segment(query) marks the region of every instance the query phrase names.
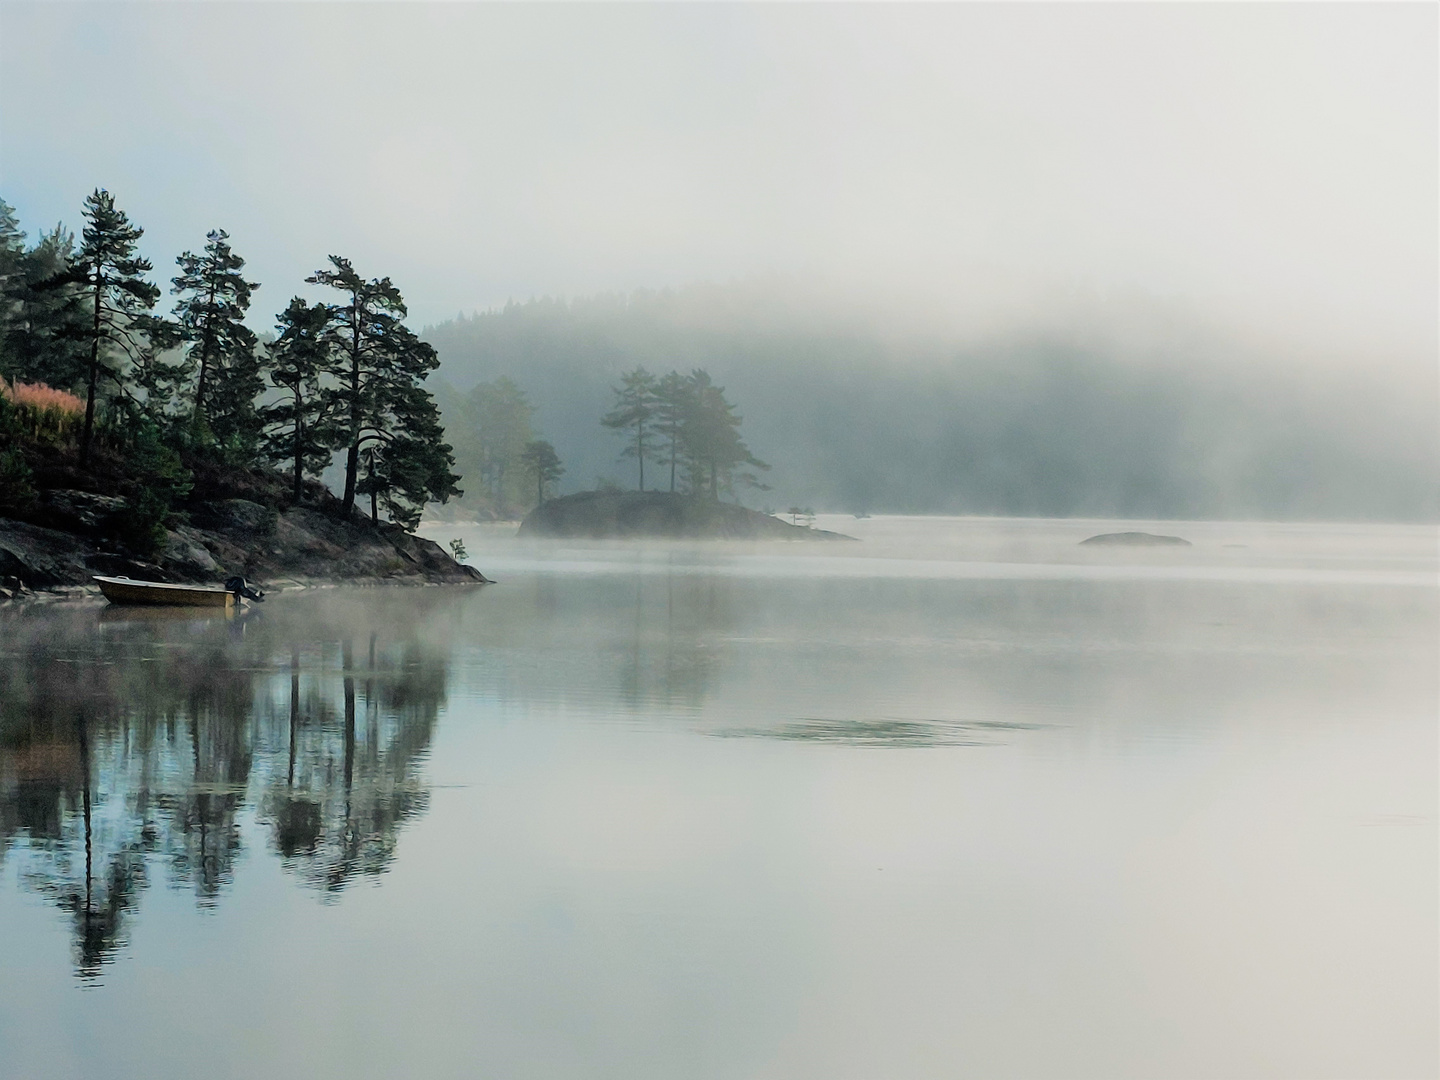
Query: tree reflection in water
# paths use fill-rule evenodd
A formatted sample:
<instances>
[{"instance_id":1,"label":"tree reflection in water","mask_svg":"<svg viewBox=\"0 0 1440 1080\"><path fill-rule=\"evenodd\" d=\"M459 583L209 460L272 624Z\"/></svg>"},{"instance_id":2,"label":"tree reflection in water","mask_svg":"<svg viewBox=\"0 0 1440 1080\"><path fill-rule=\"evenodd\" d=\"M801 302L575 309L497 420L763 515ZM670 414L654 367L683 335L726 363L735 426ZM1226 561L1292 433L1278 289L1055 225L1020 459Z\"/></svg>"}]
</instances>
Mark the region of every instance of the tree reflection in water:
<instances>
[{"instance_id":1,"label":"tree reflection in water","mask_svg":"<svg viewBox=\"0 0 1440 1080\"><path fill-rule=\"evenodd\" d=\"M232 620L193 612L171 613L84 609L0 615L0 863L14 861L21 881L72 915L76 974L92 981L126 941L127 925L153 875L161 871L171 887L192 889L200 906L214 906L232 881L243 846L241 819L251 811L267 828L284 867L329 899L359 876L384 873L394 858L400 825L425 810L429 796L417 769L429 746L447 685L446 652L423 635L427 620L449 599L442 590L397 590L394 596L301 595Z\"/></svg>"}]
</instances>

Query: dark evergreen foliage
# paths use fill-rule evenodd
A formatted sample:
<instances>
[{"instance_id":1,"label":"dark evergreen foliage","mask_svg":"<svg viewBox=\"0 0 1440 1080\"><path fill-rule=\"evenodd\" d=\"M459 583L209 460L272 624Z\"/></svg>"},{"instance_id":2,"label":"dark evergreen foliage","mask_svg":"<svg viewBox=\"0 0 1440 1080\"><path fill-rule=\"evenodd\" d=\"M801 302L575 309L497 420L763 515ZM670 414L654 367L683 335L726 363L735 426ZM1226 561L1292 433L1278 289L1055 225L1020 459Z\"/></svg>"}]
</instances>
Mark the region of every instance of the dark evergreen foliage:
<instances>
[{"instance_id":1,"label":"dark evergreen foliage","mask_svg":"<svg viewBox=\"0 0 1440 1080\"><path fill-rule=\"evenodd\" d=\"M173 329L149 314L160 294L160 289L145 279L153 264L136 253L136 244L144 232L117 208L109 192L99 188L86 199L81 245L68 267L43 285L49 289L78 284L86 307L87 323L68 331L84 344L87 356L84 380L86 407L80 450L80 466L87 466L91 453L97 404L102 395L113 398L125 412L157 417L180 375L178 370L157 357L158 349L173 342Z\"/></svg>"},{"instance_id":2,"label":"dark evergreen foliage","mask_svg":"<svg viewBox=\"0 0 1440 1080\"><path fill-rule=\"evenodd\" d=\"M241 273L246 261L231 250L225 230L210 231L202 255L186 252L176 259L181 271L172 281L173 292L179 295L175 310L181 336L188 346L187 358L194 375L192 423L203 438L207 433L241 460L252 455L261 425L254 402L264 388L256 334L243 324L256 283L245 280Z\"/></svg>"},{"instance_id":3,"label":"dark evergreen foliage","mask_svg":"<svg viewBox=\"0 0 1440 1080\"><path fill-rule=\"evenodd\" d=\"M36 246L27 249L13 209L0 199L0 377L37 382L69 391L79 390L84 384L85 362L79 342L82 315L78 287L63 278L74 256L74 236L60 225L41 236Z\"/></svg>"},{"instance_id":4,"label":"dark evergreen foliage","mask_svg":"<svg viewBox=\"0 0 1440 1080\"><path fill-rule=\"evenodd\" d=\"M329 320L329 309L323 305L310 305L296 296L277 320L278 337L268 351L268 378L281 397L258 412L262 429L261 452L269 460L283 465L290 471L294 502L301 502L304 478L317 475L330 463L335 433L328 421L333 395L323 389L323 381L332 369L324 339Z\"/></svg>"},{"instance_id":5,"label":"dark evergreen foliage","mask_svg":"<svg viewBox=\"0 0 1440 1080\"><path fill-rule=\"evenodd\" d=\"M158 551L188 505L192 484L212 498L241 498L278 486L262 464L283 465L290 499L298 503L338 449L346 452L346 514L352 513L356 494L370 495L372 517L384 509L408 530L416 527L424 504L461 494L435 401L422 383L438 363L432 348L403 325L405 302L389 279L363 280L343 258L308 280L344 290L349 303L310 305L297 297L278 318L278 338L264 347L244 322L255 288L223 230L211 231L202 253L182 253L172 287L177 296L174 323L151 314L161 290L146 278L153 265L137 251L143 230L118 209L109 193L99 188L86 200L81 245L61 226L29 248L12 207L0 200L0 380L0 512L24 515L34 509L39 491L61 486L119 493L125 504L105 525L136 554ZM44 383L10 390L10 383Z\"/></svg>"},{"instance_id":6,"label":"dark evergreen foliage","mask_svg":"<svg viewBox=\"0 0 1440 1080\"><path fill-rule=\"evenodd\" d=\"M419 384L439 365L433 349L402 324L407 311L402 296L388 278L364 280L347 259L331 255L331 270L320 269L306 281L330 286L348 295L348 302L329 306L330 322L325 339L337 361L336 422L346 454L343 504L346 514L353 509L361 478L361 451L367 451L366 493L386 496L387 505L410 505L416 518L426 501L444 502L457 492L451 447L437 440L443 435L433 397Z\"/></svg>"}]
</instances>

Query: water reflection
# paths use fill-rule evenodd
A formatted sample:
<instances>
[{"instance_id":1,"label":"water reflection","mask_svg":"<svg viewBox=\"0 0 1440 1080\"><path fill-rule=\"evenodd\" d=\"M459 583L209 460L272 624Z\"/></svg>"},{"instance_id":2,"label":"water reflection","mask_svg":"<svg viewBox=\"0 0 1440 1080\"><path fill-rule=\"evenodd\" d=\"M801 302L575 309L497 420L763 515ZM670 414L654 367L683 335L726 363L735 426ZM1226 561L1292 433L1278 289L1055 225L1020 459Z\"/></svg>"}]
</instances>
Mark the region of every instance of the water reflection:
<instances>
[{"instance_id":1,"label":"water reflection","mask_svg":"<svg viewBox=\"0 0 1440 1080\"><path fill-rule=\"evenodd\" d=\"M266 825L285 870L330 898L359 876L381 874L391 865L402 824L425 810L429 796L419 772L446 692L446 654L423 633L447 599L440 594L423 602L330 596L273 605L238 619L138 616L93 608L51 613L44 618L4 616L0 636L0 860L16 860L20 881L71 915L76 975L91 980L126 942L128 921L154 877L193 893L199 907L213 907L232 884L244 845L241 819L250 812Z\"/></svg>"},{"instance_id":2,"label":"water reflection","mask_svg":"<svg viewBox=\"0 0 1440 1080\"><path fill-rule=\"evenodd\" d=\"M899 747L978 746L996 745L996 735L1005 732L1038 730L1046 725L1028 723L993 721L955 721L939 719L865 718L838 718L806 717L792 723L784 723L762 728L727 728L710 733L718 737L774 739L784 741L827 743L854 746Z\"/></svg>"}]
</instances>

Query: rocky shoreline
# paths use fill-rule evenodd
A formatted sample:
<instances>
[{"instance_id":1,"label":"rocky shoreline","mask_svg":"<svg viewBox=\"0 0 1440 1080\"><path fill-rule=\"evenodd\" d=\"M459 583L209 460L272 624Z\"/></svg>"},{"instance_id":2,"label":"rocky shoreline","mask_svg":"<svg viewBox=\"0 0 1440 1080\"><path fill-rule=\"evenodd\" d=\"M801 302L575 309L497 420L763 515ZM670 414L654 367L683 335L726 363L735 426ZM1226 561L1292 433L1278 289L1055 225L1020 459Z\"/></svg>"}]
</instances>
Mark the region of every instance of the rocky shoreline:
<instances>
[{"instance_id":1,"label":"rocky shoreline","mask_svg":"<svg viewBox=\"0 0 1440 1080\"><path fill-rule=\"evenodd\" d=\"M107 526L123 506L122 498L78 490L51 490L28 522L0 517L0 601L19 598L39 592L75 593L93 590L92 575L100 574L166 582L216 584L237 573L267 588L328 584L464 584L488 581L475 568L458 563L438 545L390 523L375 523L358 511L346 517L339 513L339 504L275 508L238 497L198 503L187 506L187 521L168 528L162 549L142 558L114 538Z\"/></svg>"}]
</instances>

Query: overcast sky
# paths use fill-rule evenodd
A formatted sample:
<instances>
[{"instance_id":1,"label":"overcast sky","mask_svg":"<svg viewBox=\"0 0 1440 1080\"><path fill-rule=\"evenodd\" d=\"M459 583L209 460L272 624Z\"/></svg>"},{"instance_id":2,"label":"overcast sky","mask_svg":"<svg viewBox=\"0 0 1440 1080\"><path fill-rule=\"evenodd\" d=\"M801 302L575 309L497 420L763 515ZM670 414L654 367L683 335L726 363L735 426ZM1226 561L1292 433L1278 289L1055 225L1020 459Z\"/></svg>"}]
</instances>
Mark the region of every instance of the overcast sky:
<instances>
[{"instance_id":1,"label":"overcast sky","mask_svg":"<svg viewBox=\"0 0 1440 1080\"><path fill-rule=\"evenodd\" d=\"M1434 366L1437 316L1437 13L1435 4L699 6L324 4L32 4L0 2L0 192L31 231L59 220L78 227L83 196L103 185L146 231L144 249L168 284L176 254L223 226L263 287L255 303L263 326L329 252L348 254L366 275L390 274L406 294L416 325L514 298L620 290L777 273L906 312L925 307L963 324L1060 307L1111 309L1152 299L1192 318L1385 370Z\"/></svg>"}]
</instances>

